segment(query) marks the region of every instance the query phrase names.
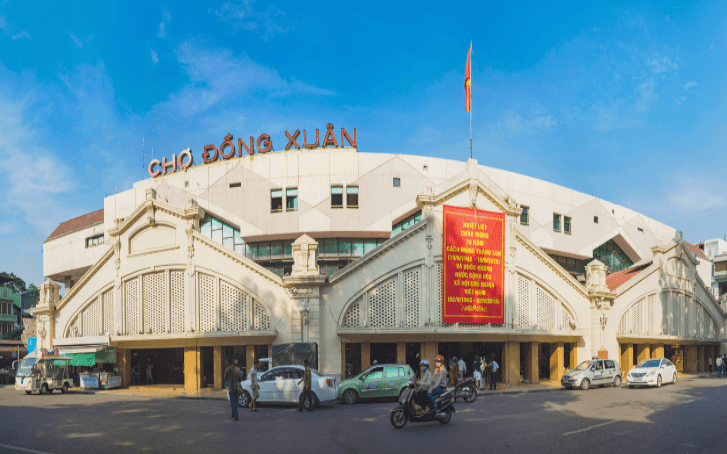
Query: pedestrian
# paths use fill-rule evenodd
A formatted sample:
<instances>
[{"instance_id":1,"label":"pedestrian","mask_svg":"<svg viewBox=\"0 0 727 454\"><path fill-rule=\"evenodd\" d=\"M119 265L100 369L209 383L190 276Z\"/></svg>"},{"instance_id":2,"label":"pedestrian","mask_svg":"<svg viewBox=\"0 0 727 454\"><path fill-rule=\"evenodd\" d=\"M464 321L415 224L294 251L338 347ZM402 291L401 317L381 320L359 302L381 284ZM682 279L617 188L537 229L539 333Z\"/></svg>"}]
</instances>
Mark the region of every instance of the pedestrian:
<instances>
[{"instance_id":1,"label":"pedestrian","mask_svg":"<svg viewBox=\"0 0 727 454\"><path fill-rule=\"evenodd\" d=\"M461 358L460 358L458 362L459 376L459 380L463 379L465 375L467 370L465 361Z\"/></svg>"},{"instance_id":2,"label":"pedestrian","mask_svg":"<svg viewBox=\"0 0 727 454\"><path fill-rule=\"evenodd\" d=\"M717 377L719 378L721 374L722 368L722 358L719 356L717 356L715 361L717 372Z\"/></svg>"},{"instance_id":3,"label":"pedestrian","mask_svg":"<svg viewBox=\"0 0 727 454\"><path fill-rule=\"evenodd\" d=\"M311 395L311 373L309 365L309 360L305 358L304 363L305 369L304 373L304 377L298 381L298 387L303 382L303 389L300 396L299 401L298 412L302 412L302 410L305 404L306 400L310 400L308 407L308 412L312 412L314 408L314 402L310 399Z\"/></svg>"},{"instance_id":4,"label":"pedestrian","mask_svg":"<svg viewBox=\"0 0 727 454\"><path fill-rule=\"evenodd\" d=\"M722 374L726 379L727 377L727 354L724 354L722 358Z\"/></svg>"},{"instance_id":5,"label":"pedestrian","mask_svg":"<svg viewBox=\"0 0 727 454\"><path fill-rule=\"evenodd\" d=\"M434 405L434 409L439 409L436 403L436 397L444 392L446 388L447 370L444 364L444 358L440 355L438 355L435 360L435 368L432 386L428 394Z\"/></svg>"},{"instance_id":6,"label":"pedestrian","mask_svg":"<svg viewBox=\"0 0 727 454\"><path fill-rule=\"evenodd\" d=\"M238 396L240 394L241 386L240 384L241 380L241 373L239 368L233 365L233 361L231 357L226 358L227 367L224 373L224 379L227 383L228 387L228 391L231 408L231 416L234 421L238 421L239 417L237 408Z\"/></svg>"},{"instance_id":7,"label":"pedestrian","mask_svg":"<svg viewBox=\"0 0 727 454\"><path fill-rule=\"evenodd\" d=\"M459 380L459 368L458 364L457 359L456 357L453 357L450 368L449 376L450 378L450 382L452 387L456 386L456 385Z\"/></svg>"},{"instance_id":8,"label":"pedestrian","mask_svg":"<svg viewBox=\"0 0 727 454\"><path fill-rule=\"evenodd\" d=\"M147 359L146 374L146 384L153 384L153 378L152 371L154 367L150 359Z\"/></svg>"},{"instance_id":9,"label":"pedestrian","mask_svg":"<svg viewBox=\"0 0 727 454\"><path fill-rule=\"evenodd\" d=\"M132 367L131 371L131 375L132 385L138 385L139 379L139 371L138 364L136 364Z\"/></svg>"},{"instance_id":10,"label":"pedestrian","mask_svg":"<svg viewBox=\"0 0 727 454\"><path fill-rule=\"evenodd\" d=\"M490 390L496 390L497 376L497 372L499 368L498 364L493 357L491 362L490 365L491 369L490 376Z\"/></svg>"},{"instance_id":11,"label":"pedestrian","mask_svg":"<svg viewBox=\"0 0 727 454\"><path fill-rule=\"evenodd\" d=\"M475 358L473 364L473 376L475 380L475 386L479 387L482 377L480 370L480 366L481 364L478 356L475 356Z\"/></svg>"},{"instance_id":12,"label":"pedestrian","mask_svg":"<svg viewBox=\"0 0 727 454\"><path fill-rule=\"evenodd\" d=\"M713 369L713 363L711 355L708 359L708 362L709 374L711 374Z\"/></svg>"},{"instance_id":13,"label":"pedestrian","mask_svg":"<svg viewBox=\"0 0 727 454\"><path fill-rule=\"evenodd\" d=\"M480 367L481 375L481 384L480 389L484 389L486 381L488 364L486 359L484 356L481 361Z\"/></svg>"},{"instance_id":14,"label":"pedestrian","mask_svg":"<svg viewBox=\"0 0 727 454\"><path fill-rule=\"evenodd\" d=\"M254 364L248 374L252 393L252 399L250 405L251 411L258 411L256 406L256 402L259 396L259 386L257 378L257 367L259 367L259 360L255 358Z\"/></svg>"}]
</instances>

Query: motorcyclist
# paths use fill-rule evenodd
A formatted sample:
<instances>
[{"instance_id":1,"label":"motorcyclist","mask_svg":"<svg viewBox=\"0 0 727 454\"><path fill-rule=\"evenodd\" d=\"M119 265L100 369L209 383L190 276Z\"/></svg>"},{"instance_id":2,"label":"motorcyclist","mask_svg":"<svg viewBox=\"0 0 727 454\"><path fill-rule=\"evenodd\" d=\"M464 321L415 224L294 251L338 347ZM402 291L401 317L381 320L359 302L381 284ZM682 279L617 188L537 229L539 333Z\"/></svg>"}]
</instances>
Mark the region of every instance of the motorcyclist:
<instances>
[{"instance_id":1,"label":"motorcyclist","mask_svg":"<svg viewBox=\"0 0 727 454\"><path fill-rule=\"evenodd\" d=\"M419 393L426 393L431 400L431 397L428 393L432 386L433 382L433 377L431 372L429 369L429 361L425 359L420 362L420 377L418 381L419 385ZM432 400L433 405L435 400Z\"/></svg>"},{"instance_id":2,"label":"motorcyclist","mask_svg":"<svg viewBox=\"0 0 727 454\"><path fill-rule=\"evenodd\" d=\"M446 390L447 376L447 370L444 364L444 358L440 355L438 355L435 360L435 368L432 386L428 394L436 409L438 409L436 402L436 396L440 395Z\"/></svg>"}]
</instances>

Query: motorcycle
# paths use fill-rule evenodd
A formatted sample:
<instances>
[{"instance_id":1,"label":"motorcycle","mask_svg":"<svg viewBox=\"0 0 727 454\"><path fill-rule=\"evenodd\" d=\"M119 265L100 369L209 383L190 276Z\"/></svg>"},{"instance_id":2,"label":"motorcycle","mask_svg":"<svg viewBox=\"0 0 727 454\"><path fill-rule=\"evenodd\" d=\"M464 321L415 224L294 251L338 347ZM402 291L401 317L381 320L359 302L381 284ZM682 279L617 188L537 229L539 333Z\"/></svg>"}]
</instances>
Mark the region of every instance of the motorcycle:
<instances>
[{"instance_id":1,"label":"motorcycle","mask_svg":"<svg viewBox=\"0 0 727 454\"><path fill-rule=\"evenodd\" d=\"M390 422L395 428L400 429L404 427L408 421L417 422L422 422L437 421L443 425L448 424L455 410L454 405L454 388L447 389L444 393L436 397L436 401L441 409L432 408L431 402L425 394L417 392L416 384L412 381L409 381L408 385L399 397L399 404L391 411Z\"/></svg>"},{"instance_id":2,"label":"motorcycle","mask_svg":"<svg viewBox=\"0 0 727 454\"><path fill-rule=\"evenodd\" d=\"M461 380L456 384L455 388L455 400L459 398L463 399L466 403L473 403L477 397L477 393L476 382L473 377L469 377Z\"/></svg>"}]
</instances>

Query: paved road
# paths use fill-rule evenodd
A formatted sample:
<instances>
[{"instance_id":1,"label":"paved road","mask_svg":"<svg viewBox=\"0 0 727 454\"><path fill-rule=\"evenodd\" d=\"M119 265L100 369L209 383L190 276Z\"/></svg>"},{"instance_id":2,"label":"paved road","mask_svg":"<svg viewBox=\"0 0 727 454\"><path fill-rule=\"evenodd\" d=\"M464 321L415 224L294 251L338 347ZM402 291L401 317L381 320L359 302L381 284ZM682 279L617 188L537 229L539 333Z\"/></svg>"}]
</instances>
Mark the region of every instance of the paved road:
<instances>
[{"instance_id":1,"label":"paved road","mask_svg":"<svg viewBox=\"0 0 727 454\"><path fill-rule=\"evenodd\" d=\"M312 413L299 413L289 407L264 407L257 414L241 408L239 422L231 421L228 403L211 400L77 394L26 395L8 387L0 387L0 452L16 453L150 452L323 452L470 452L479 445L483 452L512 453L705 453L724 454L727 450L727 379L688 378L660 389L596 388L585 392L560 390L545 392L488 396L472 404L460 403L450 424L409 424L402 430L396 430L389 424L389 412L395 402L366 403L349 406L341 404L322 407Z\"/></svg>"}]
</instances>

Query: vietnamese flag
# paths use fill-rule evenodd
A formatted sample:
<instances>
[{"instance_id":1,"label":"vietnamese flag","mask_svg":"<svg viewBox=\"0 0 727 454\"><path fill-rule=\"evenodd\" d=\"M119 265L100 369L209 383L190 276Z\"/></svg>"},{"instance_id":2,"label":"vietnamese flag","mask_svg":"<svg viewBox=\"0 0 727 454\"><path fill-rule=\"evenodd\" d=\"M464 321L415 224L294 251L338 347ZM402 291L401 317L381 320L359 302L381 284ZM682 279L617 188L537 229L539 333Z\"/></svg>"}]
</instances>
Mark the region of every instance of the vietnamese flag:
<instances>
[{"instance_id":1,"label":"vietnamese flag","mask_svg":"<svg viewBox=\"0 0 727 454\"><path fill-rule=\"evenodd\" d=\"M471 57L472 43L471 44L468 53L466 65L465 77L464 86L466 94L466 112L470 112L471 108L471 99L472 95L471 88L471 82L470 61Z\"/></svg>"}]
</instances>

